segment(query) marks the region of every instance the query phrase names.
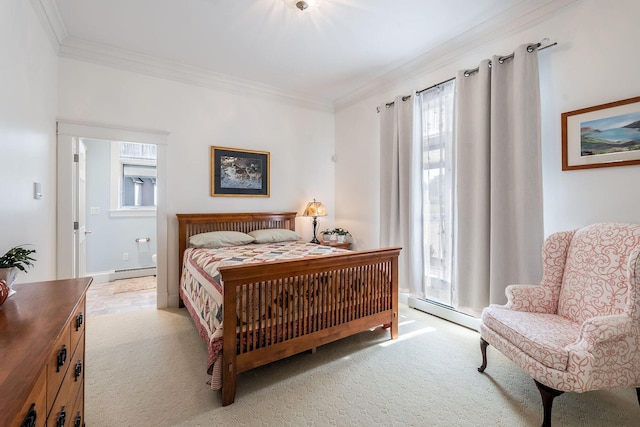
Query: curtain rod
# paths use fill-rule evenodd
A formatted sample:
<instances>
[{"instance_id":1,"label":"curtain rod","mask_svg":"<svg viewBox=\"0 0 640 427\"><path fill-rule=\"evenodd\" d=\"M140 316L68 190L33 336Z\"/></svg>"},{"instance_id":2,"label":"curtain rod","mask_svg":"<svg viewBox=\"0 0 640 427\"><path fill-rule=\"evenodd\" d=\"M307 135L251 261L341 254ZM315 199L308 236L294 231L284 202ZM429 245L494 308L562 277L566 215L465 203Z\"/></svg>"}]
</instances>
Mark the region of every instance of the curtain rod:
<instances>
[{"instance_id":1,"label":"curtain rod","mask_svg":"<svg viewBox=\"0 0 640 427\"><path fill-rule=\"evenodd\" d=\"M539 52L540 51L553 46L557 46L557 42L552 43L541 47L541 43L534 44L527 46L527 51L531 53L536 46ZM456 79L456 76L426 88L416 91L417 94L424 92ZM506 60L514 58L514 53L511 53L510 55L499 57L499 62L502 63ZM465 71L464 76L467 77L479 70L479 66L477 68L470 70ZM392 102L386 103L384 106L388 108L395 104L393 100ZM405 101L411 97L411 95L407 95L402 97L402 101ZM376 107L377 113L381 112L380 111L380 106ZM547 39L543 39L543 42L549 40ZM491 60L489 63L489 67L491 67Z\"/></svg>"},{"instance_id":2,"label":"curtain rod","mask_svg":"<svg viewBox=\"0 0 640 427\"><path fill-rule=\"evenodd\" d=\"M454 80L457 78L453 77L446 80L428 87L415 92L418 94L434 88ZM388 108L393 105L394 105L395 101L392 101L384 105ZM407 95L402 97L402 100L405 101L411 97L411 95ZM380 108L379 106L375 108L377 108L377 112L379 113L380 112Z\"/></svg>"},{"instance_id":3,"label":"curtain rod","mask_svg":"<svg viewBox=\"0 0 640 427\"><path fill-rule=\"evenodd\" d=\"M541 47L541 43L534 44L527 46L527 50L529 53L533 52L536 47L538 48L538 51L540 51L553 46L557 45L557 42L552 43ZM501 64L505 61L514 57L514 53L498 58L498 60ZM479 71L479 66L471 70L466 70L463 76L468 77L472 74ZM491 67L491 61L489 61L488 66Z\"/></svg>"}]
</instances>

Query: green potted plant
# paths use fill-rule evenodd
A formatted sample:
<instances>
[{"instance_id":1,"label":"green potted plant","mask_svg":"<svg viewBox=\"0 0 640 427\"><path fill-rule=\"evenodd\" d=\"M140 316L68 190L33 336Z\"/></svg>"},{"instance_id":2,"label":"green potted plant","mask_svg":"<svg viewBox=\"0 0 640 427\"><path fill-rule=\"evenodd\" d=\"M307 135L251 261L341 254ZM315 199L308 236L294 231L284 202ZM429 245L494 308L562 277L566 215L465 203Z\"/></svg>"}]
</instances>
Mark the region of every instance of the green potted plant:
<instances>
[{"instance_id":1,"label":"green potted plant","mask_svg":"<svg viewBox=\"0 0 640 427\"><path fill-rule=\"evenodd\" d=\"M333 233L337 235L338 244L339 243L344 243L346 236L351 236L350 232L342 228L337 227L333 229Z\"/></svg>"},{"instance_id":2,"label":"green potted plant","mask_svg":"<svg viewBox=\"0 0 640 427\"><path fill-rule=\"evenodd\" d=\"M24 244L10 248L5 254L0 257L0 279L4 279L7 284L11 287L16 279L18 271L26 272L29 267L32 267L35 260L31 255L35 253L36 249L28 249L24 247Z\"/></svg>"}]
</instances>

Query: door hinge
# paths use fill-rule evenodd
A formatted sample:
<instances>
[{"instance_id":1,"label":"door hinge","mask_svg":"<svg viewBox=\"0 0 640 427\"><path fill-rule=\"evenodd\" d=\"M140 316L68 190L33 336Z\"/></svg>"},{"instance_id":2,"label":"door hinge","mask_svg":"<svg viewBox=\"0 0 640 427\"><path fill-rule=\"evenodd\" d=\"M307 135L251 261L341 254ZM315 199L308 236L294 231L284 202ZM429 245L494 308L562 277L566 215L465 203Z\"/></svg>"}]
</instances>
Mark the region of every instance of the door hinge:
<instances>
[{"instance_id":1,"label":"door hinge","mask_svg":"<svg viewBox=\"0 0 640 427\"><path fill-rule=\"evenodd\" d=\"M79 154L74 154L73 157L73 162L77 162L75 163L79 162Z\"/></svg>"},{"instance_id":2,"label":"door hinge","mask_svg":"<svg viewBox=\"0 0 640 427\"><path fill-rule=\"evenodd\" d=\"M79 228L79 222L75 221L74 221L73 225L73 229L76 230L80 229Z\"/></svg>"}]
</instances>

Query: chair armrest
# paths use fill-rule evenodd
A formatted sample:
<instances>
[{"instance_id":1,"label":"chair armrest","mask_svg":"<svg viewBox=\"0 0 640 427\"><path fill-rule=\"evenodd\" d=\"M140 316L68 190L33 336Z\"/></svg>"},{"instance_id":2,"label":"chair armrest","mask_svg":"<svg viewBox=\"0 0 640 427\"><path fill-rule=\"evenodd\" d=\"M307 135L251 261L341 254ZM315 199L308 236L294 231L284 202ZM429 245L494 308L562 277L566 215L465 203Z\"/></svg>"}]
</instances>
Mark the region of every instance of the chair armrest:
<instances>
[{"instance_id":1,"label":"chair armrest","mask_svg":"<svg viewBox=\"0 0 640 427\"><path fill-rule=\"evenodd\" d=\"M504 308L516 311L539 313L546 313L553 314L557 313L558 299L560 291L560 286L548 285L511 285L506 288L505 293L508 301Z\"/></svg>"},{"instance_id":2,"label":"chair armrest","mask_svg":"<svg viewBox=\"0 0 640 427\"><path fill-rule=\"evenodd\" d=\"M614 315L600 316L585 320L581 327L580 337L576 342L568 346L569 349L587 351L594 348L598 344L603 342L617 340L623 338L632 333L633 325L632 318L626 314Z\"/></svg>"},{"instance_id":3,"label":"chair armrest","mask_svg":"<svg viewBox=\"0 0 640 427\"><path fill-rule=\"evenodd\" d=\"M542 281L540 285L511 285L506 288L507 303L504 308L516 311L553 314L557 313L558 302L568 250L573 236L576 230L553 233L545 239L542 251L542 256L544 268Z\"/></svg>"}]
</instances>

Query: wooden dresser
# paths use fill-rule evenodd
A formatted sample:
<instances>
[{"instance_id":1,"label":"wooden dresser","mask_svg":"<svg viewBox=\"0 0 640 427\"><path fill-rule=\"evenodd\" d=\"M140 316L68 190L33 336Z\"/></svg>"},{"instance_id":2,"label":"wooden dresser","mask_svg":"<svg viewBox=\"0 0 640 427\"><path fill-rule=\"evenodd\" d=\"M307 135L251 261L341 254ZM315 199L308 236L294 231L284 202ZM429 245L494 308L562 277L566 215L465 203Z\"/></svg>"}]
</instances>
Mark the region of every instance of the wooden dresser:
<instances>
[{"instance_id":1,"label":"wooden dresser","mask_svg":"<svg viewBox=\"0 0 640 427\"><path fill-rule=\"evenodd\" d=\"M85 297L92 278L82 278L18 284L13 287L17 292L0 307L0 426L84 426L84 416Z\"/></svg>"}]
</instances>

